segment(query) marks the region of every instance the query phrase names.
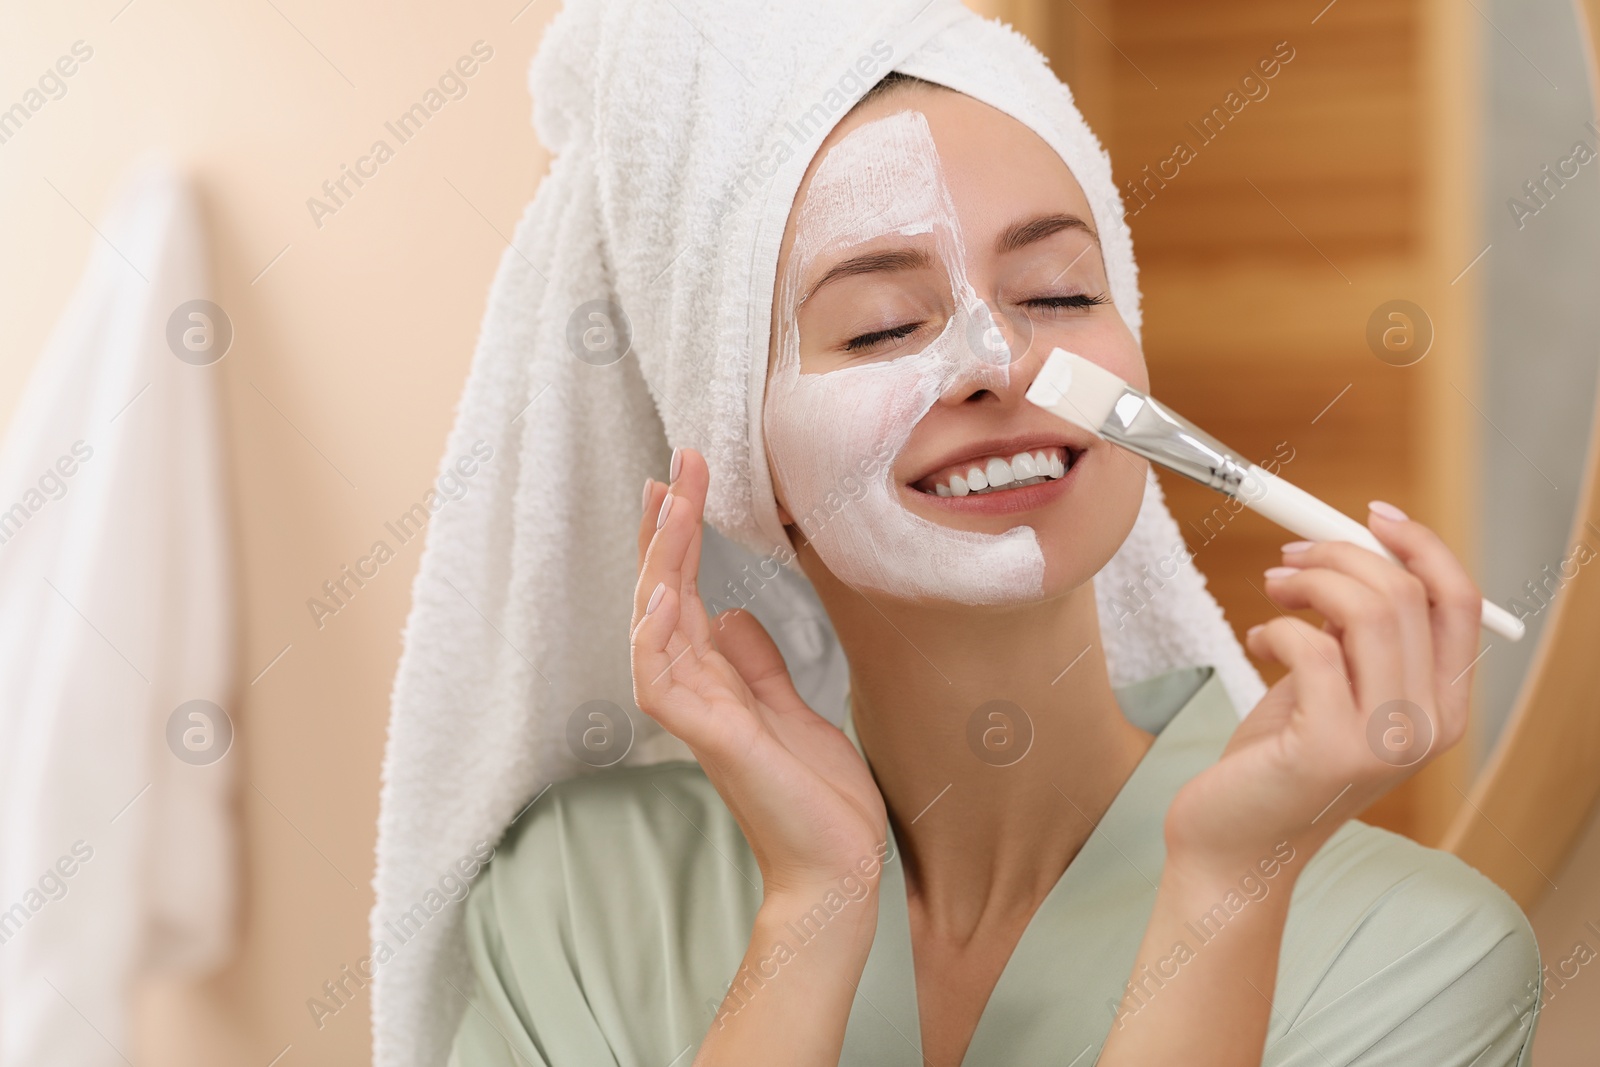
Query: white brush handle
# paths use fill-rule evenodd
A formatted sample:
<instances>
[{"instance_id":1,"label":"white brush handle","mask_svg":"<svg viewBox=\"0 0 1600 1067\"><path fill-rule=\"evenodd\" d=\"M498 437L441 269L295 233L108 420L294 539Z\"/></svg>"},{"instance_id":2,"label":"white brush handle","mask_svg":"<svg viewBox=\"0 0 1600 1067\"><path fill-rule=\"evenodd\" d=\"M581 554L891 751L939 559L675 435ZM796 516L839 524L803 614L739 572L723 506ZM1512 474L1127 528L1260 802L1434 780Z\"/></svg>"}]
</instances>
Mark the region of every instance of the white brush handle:
<instances>
[{"instance_id":1,"label":"white brush handle","mask_svg":"<svg viewBox=\"0 0 1600 1067\"><path fill-rule=\"evenodd\" d=\"M1252 463L1244 481L1239 488L1238 499L1248 507L1281 526L1311 541L1344 541L1361 545L1398 564L1398 558L1381 543L1368 527L1289 482ZM1483 602L1481 620L1483 627L1511 641L1519 641L1525 634L1524 624L1507 610L1485 598Z\"/></svg>"}]
</instances>

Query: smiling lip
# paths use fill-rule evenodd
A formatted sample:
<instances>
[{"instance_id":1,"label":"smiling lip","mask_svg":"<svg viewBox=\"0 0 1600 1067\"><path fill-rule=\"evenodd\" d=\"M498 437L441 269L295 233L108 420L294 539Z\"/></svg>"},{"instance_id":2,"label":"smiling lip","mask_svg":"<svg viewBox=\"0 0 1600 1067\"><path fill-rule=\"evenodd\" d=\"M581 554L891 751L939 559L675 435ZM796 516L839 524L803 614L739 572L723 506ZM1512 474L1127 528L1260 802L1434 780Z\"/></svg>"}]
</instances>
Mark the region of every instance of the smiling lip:
<instances>
[{"instance_id":1,"label":"smiling lip","mask_svg":"<svg viewBox=\"0 0 1600 1067\"><path fill-rule=\"evenodd\" d=\"M926 465L915 477L908 479L904 483L914 489L933 475L952 467L971 461L974 466L982 466L977 461L993 456L1000 456L1008 459L1020 453L1053 447L1064 448L1070 457L1080 454L1094 442L1090 435L1062 421L1058 428L1045 431L990 438L970 443ZM931 493L933 487L929 484L926 491Z\"/></svg>"},{"instance_id":2,"label":"smiling lip","mask_svg":"<svg viewBox=\"0 0 1600 1067\"><path fill-rule=\"evenodd\" d=\"M1030 511L1049 504L1069 490L1076 483L1078 470L1089 456L1089 451L1072 449L1070 453L1072 461L1062 478L1018 488L1011 488L960 497L945 497L922 492L909 485L901 485L901 491L912 495L918 500L952 513L974 515L1002 515Z\"/></svg>"}]
</instances>

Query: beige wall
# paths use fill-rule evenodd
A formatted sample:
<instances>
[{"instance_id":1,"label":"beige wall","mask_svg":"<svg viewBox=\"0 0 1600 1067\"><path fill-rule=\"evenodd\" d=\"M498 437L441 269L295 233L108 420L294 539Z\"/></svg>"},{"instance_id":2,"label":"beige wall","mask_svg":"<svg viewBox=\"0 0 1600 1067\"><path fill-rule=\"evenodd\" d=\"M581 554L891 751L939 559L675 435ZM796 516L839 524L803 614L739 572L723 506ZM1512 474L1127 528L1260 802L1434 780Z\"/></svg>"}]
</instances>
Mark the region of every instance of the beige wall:
<instances>
[{"instance_id":1,"label":"beige wall","mask_svg":"<svg viewBox=\"0 0 1600 1067\"><path fill-rule=\"evenodd\" d=\"M391 682L421 540L413 540L337 615L315 626L305 601L384 533L383 523L418 501L433 479L498 259L546 162L531 131L525 68L555 0L470 0L448 4L275 0L236 4L166 0L98 0L71 4L7 4L0 12L0 108L9 107L78 39L94 54L0 151L0 426L98 238L80 214L99 222L121 170L147 146L165 146L194 176L204 202L222 305L235 323L236 341L220 368L229 434L242 588L242 693L229 709L239 726L240 811L247 887L239 957L222 975L196 985L153 987L142 994L134 1062L169 1065L266 1064L286 1048L283 1067L365 1063L369 1045L366 995L317 1029L305 1004L328 978L366 954L378 781ZM384 129L480 39L494 54L406 145ZM315 225L305 201L382 136L397 150L336 214Z\"/></svg>"}]
</instances>

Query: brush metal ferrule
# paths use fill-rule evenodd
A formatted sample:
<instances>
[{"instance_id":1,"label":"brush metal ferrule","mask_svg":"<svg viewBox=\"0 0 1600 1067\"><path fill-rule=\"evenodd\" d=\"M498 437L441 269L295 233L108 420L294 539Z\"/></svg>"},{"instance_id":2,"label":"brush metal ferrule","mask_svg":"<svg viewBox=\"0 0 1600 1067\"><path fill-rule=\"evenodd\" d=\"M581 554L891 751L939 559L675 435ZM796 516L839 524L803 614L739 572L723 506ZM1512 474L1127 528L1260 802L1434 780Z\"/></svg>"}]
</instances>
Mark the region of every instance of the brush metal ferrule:
<instances>
[{"instance_id":1,"label":"brush metal ferrule","mask_svg":"<svg viewBox=\"0 0 1600 1067\"><path fill-rule=\"evenodd\" d=\"M1240 497L1251 463L1239 457L1236 452L1152 398L1131 390L1119 397L1110 415L1100 427L1101 435L1114 443L1206 486L1234 497Z\"/></svg>"}]
</instances>

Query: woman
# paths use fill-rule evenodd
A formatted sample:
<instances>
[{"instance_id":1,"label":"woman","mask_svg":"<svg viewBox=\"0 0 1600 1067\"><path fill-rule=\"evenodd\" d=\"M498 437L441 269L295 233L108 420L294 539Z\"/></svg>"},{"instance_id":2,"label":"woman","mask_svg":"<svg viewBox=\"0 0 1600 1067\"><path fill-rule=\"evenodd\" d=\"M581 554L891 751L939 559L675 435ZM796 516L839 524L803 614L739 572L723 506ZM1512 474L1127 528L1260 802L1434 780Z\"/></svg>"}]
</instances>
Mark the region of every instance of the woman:
<instances>
[{"instance_id":1,"label":"woman","mask_svg":"<svg viewBox=\"0 0 1600 1067\"><path fill-rule=\"evenodd\" d=\"M1084 195L1060 158L1021 124L967 96L920 81L892 78L862 100L825 140L790 217L779 275L773 367L796 339L802 375L844 375L899 359L931 361L929 345L954 338L962 285L1002 304L1010 344L1024 315L1032 344L1000 363L965 354L895 464L906 510L960 530L1003 532L1025 517L1038 532L1046 567L1044 596L1021 604L970 606L931 596L864 595L829 568L865 569L825 528L798 552L849 655L852 738L800 701L771 640L747 611L707 615L695 585L707 466L694 449L675 452L670 486L647 482L632 644L638 705L693 748L700 764L671 763L555 787L565 793L507 839L471 907L484 1000L463 1022L456 1063L567 1062L556 984L576 1010L580 991L612 979L566 968L583 920L623 922L665 967L640 1015L687 1009L671 982L720 965L732 986L710 1023L694 1063L881 1063L917 1050L927 1064L1072 1061L1088 1028L1110 1033L1099 1063L1517 1063L1525 1058L1532 1029L1511 1009L1539 970L1532 938L1514 904L1460 862L1349 819L1462 735L1480 595L1458 561L1430 530L1377 503L1368 522L1405 568L1356 546L1289 544L1263 586L1281 609L1314 608L1329 621L1321 631L1287 614L1249 633L1250 651L1289 670L1237 729L1218 686L1202 678L1162 730L1135 726L1108 682L1090 579L1128 532L1141 497L1144 463L1066 427L1021 399L1045 353L1060 344L1144 386L1143 356L1110 301ZM1128 818L1120 848L1143 849L1159 828L1167 849L1138 950L1114 1018L1103 998L1057 1008L1082 1020L1004 1019L1028 999L1006 965L1060 951L1032 921L1120 799L1151 804L1175 788L1161 824ZM827 187L828 212L810 211L831 150L843 143L852 167L871 166L859 143L907 113L926 121L955 214L907 238L888 225L841 242L828 226L864 216L847 183ZM801 449L803 420L820 418L845 453L856 412L817 409L770 382L765 414L773 478L786 525L801 508L788 488L826 474L828 459ZM1069 455L1071 478L967 496L1011 501L986 511L955 512L933 488L997 453L1056 453ZM846 1051L846 1030L872 954L909 935L910 958L883 959L873 982L896 1002L914 992L916 1030L870 1034ZM988 760L966 744L973 710L997 698L1031 719L1032 745L1016 762ZM1389 763L1368 746L1369 711L1394 699L1421 709L1433 745ZM1227 743L1199 774L1174 752L1135 782L1166 729L1188 729L1187 744ZM560 833L608 834L592 869L549 870ZM1054 907L1136 932L1138 911L1083 893ZM689 824L665 837L641 811L660 795L685 808ZM894 258L959 233L960 279L936 256ZM591 879L615 880L614 915L581 903ZM1140 890L1137 862L1092 884ZM634 1024L599 1018L608 1041L641 1032ZM904 183L919 180L902 151L888 165ZM1297 1019L1273 1022L1291 990ZM1091 649L1064 672L1060 649ZM790 270L797 244L812 255L804 270ZM865 249L879 260L834 269ZM731 956L737 930L749 930L741 958ZM1012 1003L991 1002L1004 974ZM536 1020L515 1036L499 1026Z\"/></svg>"},{"instance_id":2,"label":"woman","mask_svg":"<svg viewBox=\"0 0 1600 1067\"><path fill-rule=\"evenodd\" d=\"M747 610L709 613L698 592L702 522L714 476L700 449L675 449L667 483L645 482L631 638L634 699L696 756L557 783L514 823L468 901L467 940L477 984L452 1046L452 1064L673 1064L764 1064L1526 1064L1540 967L1528 923L1505 895L1457 859L1352 820L1354 815L1462 736L1478 639L1479 592L1458 561L1430 530L1375 501L1368 525L1404 566L1352 545L1289 543L1262 586L1278 608L1318 611L1322 629L1285 614L1248 634L1249 651L1288 670L1241 723L1215 672L1202 665L1112 687L1092 582L1135 525L1147 472L1144 462L1080 433L1022 399L1047 352L1065 346L1144 386L1144 356L1116 300L1092 202L1062 157L1019 120L971 96L910 77L889 76L834 125L807 165L776 252L771 339L761 425L774 506L849 658L849 711L842 731L804 704L773 641ZM1372 740L1397 726L1411 731L1398 751Z\"/></svg>"}]
</instances>

